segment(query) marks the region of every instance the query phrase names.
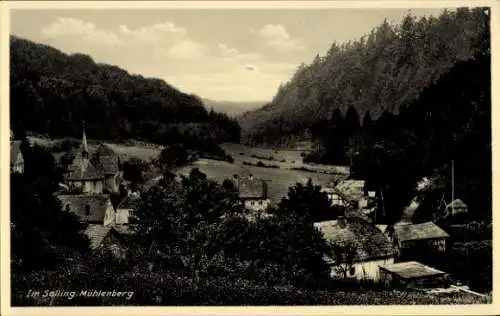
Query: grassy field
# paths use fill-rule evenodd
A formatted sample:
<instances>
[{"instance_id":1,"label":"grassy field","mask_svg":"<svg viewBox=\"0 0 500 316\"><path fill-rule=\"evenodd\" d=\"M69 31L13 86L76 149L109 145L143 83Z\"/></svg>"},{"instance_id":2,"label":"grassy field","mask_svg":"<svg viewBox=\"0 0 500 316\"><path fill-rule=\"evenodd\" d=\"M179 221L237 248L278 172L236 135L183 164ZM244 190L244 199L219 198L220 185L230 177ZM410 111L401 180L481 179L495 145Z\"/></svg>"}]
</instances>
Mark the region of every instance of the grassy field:
<instances>
[{"instance_id":1,"label":"grassy field","mask_svg":"<svg viewBox=\"0 0 500 316\"><path fill-rule=\"evenodd\" d=\"M133 157L147 161L158 156L162 150L159 149L149 148L142 146L136 145L132 145L120 144L116 143L104 142L108 146L117 153L122 161L125 161ZM49 139L40 137L30 136L29 139L32 144L37 144L46 147L50 147L58 143L61 140L55 139ZM88 146L91 152L95 150L98 144L98 141L88 139ZM57 158L65 153L58 153L53 155Z\"/></svg>"},{"instance_id":2,"label":"grassy field","mask_svg":"<svg viewBox=\"0 0 500 316\"><path fill-rule=\"evenodd\" d=\"M232 178L235 174L240 176L251 174L268 182L268 191L269 197L273 202L277 202L287 194L289 187L299 182L304 184L310 178L314 184L324 186L335 179L340 174L346 174L348 170L344 167L307 164L302 163L301 150L278 150L248 147L243 145L226 143L221 146L224 150L234 158L234 163L205 159L200 159L192 164L175 170L177 174L187 175L193 168L197 168L212 179L221 182L225 179ZM133 157L147 161L160 155L160 149L151 148L139 145L122 144L103 142L119 155L123 162ZM30 142L49 148L57 144L61 140L33 136L29 136ZM271 168L243 165L243 161L256 165L259 161L267 165L278 165L280 168ZM88 143L90 152L94 150L99 143L89 138ZM56 160L65 153L54 153ZM291 170L305 166L308 170ZM158 174L152 176L157 179Z\"/></svg>"},{"instance_id":3,"label":"grassy field","mask_svg":"<svg viewBox=\"0 0 500 316\"><path fill-rule=\"evenodd\" d=\"M334 179L333 175L303 171L284 169L265 168L250 166L246 166L242 165L237 162L231 163L224 162L205 159L201 159L188 166L178 169L177 174L188 175L193 168L197 168L211 179L221 182L225 179L232 178L234 174L240 175L251 174L268 182L268 191L269 197L272 201L277 202L287 194L289 186L293 185L298 182L305 183L310 177L314 184L324 186Z\"/></svg>"},{"instance_id":4,"label":"grassy field","mask_svg":"<svg viewBox=\"0 0 500 316\"><path fill-rule=\"evenodd\" d=\"M314 164L306 164L302 162L301 154L305 154L308 152L305 147L301 150L295 149L282 149L276 150L263 148L249 147L239 144L229 143L225 143L220 146L233 157L235 163L242 164L244 161L252 164L256 164L260 161L265 164L278 165L281 169L306 168L315 172L335 174L348 174L348 168L343 166L324 165Z\"/></svg>"}]
</instances>

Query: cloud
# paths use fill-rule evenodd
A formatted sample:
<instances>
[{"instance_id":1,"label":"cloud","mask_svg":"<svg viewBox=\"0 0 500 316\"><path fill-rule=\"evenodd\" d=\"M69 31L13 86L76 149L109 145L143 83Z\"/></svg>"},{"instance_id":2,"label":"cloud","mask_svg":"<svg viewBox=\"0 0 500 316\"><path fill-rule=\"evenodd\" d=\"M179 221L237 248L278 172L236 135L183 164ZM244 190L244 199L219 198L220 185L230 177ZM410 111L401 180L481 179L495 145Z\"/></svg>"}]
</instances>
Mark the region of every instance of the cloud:
<instances>
[{"instance_id":1,"label":"cloud","mask_svg":"<svg viewBox=\"0 0 500 316\"><path fill-rule=\"evenodd\" d=\"M219 50L220 53L224 56L234 56L239 54L239 52L237 49L228 47L226 44L221 44L220 42L217 46Z\"/></svg>"},{"instance_id":2,"label":"cloud","mask_svg":"<svg viewBox=\"0 0 500 316\"><path fill-rule=\"evenodd\" d=\"M280 60L272 61L264 52L254 51L246 51L223 42L216 42L212 45L194 40L185 28L170 22L154 23L133 28L129 25L122 24L108 30L99 27L91 21L78 20L73 18L60 18L42 30L44 42L66 52L79 52L91 55L98 62L114 64L127 70L132 73L137 73L147 77L163 78L183 91L214 99L259 100L271 98L279 84L290 77L296 67L295 63L286 63ZM275 49L297 49L298 39L294 39L281 27L266 26L255 35L265 39L266 45L278 45Z\"/></svg>"},{"instance_id":3,"label":"cloud","mask_svg":"<svg viewBox=\"0 0 500 316\"><path fill-rule=\"evenodd\" d=\"M187 30L181 27L175 25L174 23L166 21L162 23L158 23L141 27L137 29L131 29L125 25L120 25L119 30L120 34L127 37L130 37L143 43L155 46L161 46L164 42L169 41L177 41L185 39L187 35Z\"/></svg>"},{"instance_id":4,"label":"cloud","mask_svg":"<svg viewBox=\"0 0 500 316\"><path fill-rule=\"evenodd\" d=\"M268 24L257 31L251 29L249 30L251 34L255 34L265 40L267 45L278 51L282 52L289 51L298 51L306 49L301 38L292 38L283 26L279 24Z\"/></svg>"},{"instance_id":5,"label":"cloud","mask_svg":"<svg viewBox=\"0 0 500 316\"><path fill-rule=\"evenodd\" d=\"M204 45L190 40L186 40L174 46L168 50L169 56L178 59L182 59L193 60L198 59L202 57L208 53L208 48Z\"/></svg>"},{"instance_id":6,"label":"cloud","mask_svg":"<svg viewBox=\"0 0 500 316\"><path fill-rule=\"evenodd\" d=\"M73 18L58 18L56 22L54 22L41 30L42 34L47 38L51 39L70 36L76 41L82 40L94 43L99 45L114 46L124 45L124 43L114 32L99 30L94 23L87 22Z\"/></svg>"}]
</instances>

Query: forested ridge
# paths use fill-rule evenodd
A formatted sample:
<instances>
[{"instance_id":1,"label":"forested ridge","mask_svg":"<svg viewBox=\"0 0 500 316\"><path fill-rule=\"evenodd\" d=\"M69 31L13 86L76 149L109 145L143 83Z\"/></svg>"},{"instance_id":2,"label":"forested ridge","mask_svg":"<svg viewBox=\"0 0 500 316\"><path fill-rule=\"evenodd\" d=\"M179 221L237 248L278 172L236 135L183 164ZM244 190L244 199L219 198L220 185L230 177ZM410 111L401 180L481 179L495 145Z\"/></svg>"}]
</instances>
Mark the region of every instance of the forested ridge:
<instances>
[{"instance_id":1,"label":"forested ridge","mask_svg":"<svg viewBox=\"0 0 500 316\"><path fill-rule=\"evenodd\" d=\"M482 33L489 27L488 23L489 19L484 8L459 8L455 11L443 11L441 15L417 18L408 13L399 25L392 25L386 21L362 38L340 45L335 42L324 56L317 55L310 65L303 64L299 66L294 76L286 83L279 88L273 100L260 109L246 113L239 118L243 131L243 141L248 144L274 146L286 146L296 140L310 137L311 125L325 119L330 119L334 110L338 109L344 114L352 106L362 119L368 111L374 121L385 111L395 114L399 113L399 109L415 100L426 86L433 83L452 68L457 62L471 58L479 49Z\"/></svg>"},{"instance_id":2,"label":"forested ridge","mask_svg":"<svg viewBox=\"0 0 500 316\"><path fill-rule=\"evenodd\" d=\"M11 125L14 131L23 130L46 134L51 137L77 137L81 136L82 122L86 121L86 133L91 138L110 140L141 139L161 144L198 142L208 140L215 143L226 141L239 142L240 128L237 122L224 114L207 110L201 99L194 95L183 93L162 80L130 74L117 66L96 63L90 56L78 53L68 55L54 48L11 35L10 48Z\"/></svg>"}]
</instances>

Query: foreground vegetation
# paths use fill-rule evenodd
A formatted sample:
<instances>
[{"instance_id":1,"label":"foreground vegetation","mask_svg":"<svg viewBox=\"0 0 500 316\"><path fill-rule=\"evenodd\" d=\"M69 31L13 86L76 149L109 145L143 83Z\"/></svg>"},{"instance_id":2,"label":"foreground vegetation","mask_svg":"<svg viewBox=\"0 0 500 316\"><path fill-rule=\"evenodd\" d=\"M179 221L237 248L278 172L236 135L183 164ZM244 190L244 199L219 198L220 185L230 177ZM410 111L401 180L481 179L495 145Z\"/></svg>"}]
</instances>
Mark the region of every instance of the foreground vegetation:
<instances>
[{"instance_id":1,"label":"foreground vegetation","mask_svg":"<svg viewBox=\"0 0 500 316\"><path fill-rule=\"evenodd\" d=\"M12 174L11 181L12 220L12 302L13 306L46 305L61 306L120 305L238 305L399 304L457 304L490 303L492 299L475 297L465 294L455 294L448 297L435 297L418 293L390 290L371 284L349 284L329 279L329 268L322 257L333 251L311 223L321 220L333 219L336 214L325 195L311 182L294 185L273 211L274 217L249 219L241 205L237 203L237 192L231 181L218 184L196 169L183 177L176 177L166 169L160 182L144 193L138 202L131 226L133 233L129 239L126 259L118 260L105 251L94 253L90 251L88 241L81 233L82 228L74 216L64 212L54 195L60 174L50 153L39 147L30 148L23 145L26 156L26 171L24 175ZM131 300L113 298L27 298L27 290L56 288L74 291L89 289L135 291Z\"/></svg>"}]
</instances>

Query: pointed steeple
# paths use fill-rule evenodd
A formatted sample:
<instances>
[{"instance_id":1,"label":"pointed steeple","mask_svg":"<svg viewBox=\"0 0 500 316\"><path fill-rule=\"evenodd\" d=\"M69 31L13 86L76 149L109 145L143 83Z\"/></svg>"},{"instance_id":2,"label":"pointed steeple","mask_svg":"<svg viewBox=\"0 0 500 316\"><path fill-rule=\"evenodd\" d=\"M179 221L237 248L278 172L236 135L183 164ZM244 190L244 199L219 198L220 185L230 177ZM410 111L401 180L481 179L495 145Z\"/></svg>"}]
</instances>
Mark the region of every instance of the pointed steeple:
<instances>
[{"instance_id":1,"label":"pointed steeple","mask_svg":"<svg viewBox=\"0 0 500 316\"><path fill-rule=\"evenodd\" d=\"M85 121L83 121L83 125L82 142L82 156L84 159L88 159L88 154L89 154L87 142L85 131Z\"/></svg>"}]
</instances>

